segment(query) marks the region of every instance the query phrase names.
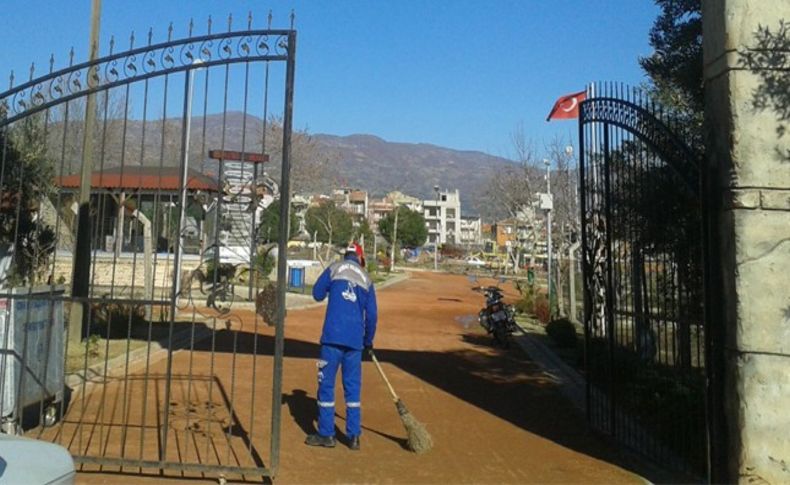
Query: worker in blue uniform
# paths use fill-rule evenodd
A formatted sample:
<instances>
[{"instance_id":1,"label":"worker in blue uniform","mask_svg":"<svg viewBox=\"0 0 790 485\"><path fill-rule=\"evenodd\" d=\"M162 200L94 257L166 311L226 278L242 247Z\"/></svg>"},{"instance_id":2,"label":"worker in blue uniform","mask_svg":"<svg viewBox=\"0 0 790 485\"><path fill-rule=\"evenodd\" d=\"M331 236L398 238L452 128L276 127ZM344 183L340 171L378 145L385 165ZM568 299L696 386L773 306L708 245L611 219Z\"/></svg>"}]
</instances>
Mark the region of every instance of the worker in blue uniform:
<instances>
[{"instance_id":1,"label":"worker in blue uniform","mask_svg":"<svg viewBox=\"0 0 790 485\"><path fill-rule=\"evenodd\" d=\"M344 260L333 263L320 275L313 288L313 297L317 302L329 298L320 342L321 346L318 368L318 433L308 435L305 443L312 446L335 447L335 407L334 390L337 371L341 367L346 411L346 434L351 450L359 450L361 429L361 366L362 354L372 349L377 323L377 302L373 283L367 272L361 267L359 258L354 246L350 245L346 250Z\"/></svg>"}]
</instances>

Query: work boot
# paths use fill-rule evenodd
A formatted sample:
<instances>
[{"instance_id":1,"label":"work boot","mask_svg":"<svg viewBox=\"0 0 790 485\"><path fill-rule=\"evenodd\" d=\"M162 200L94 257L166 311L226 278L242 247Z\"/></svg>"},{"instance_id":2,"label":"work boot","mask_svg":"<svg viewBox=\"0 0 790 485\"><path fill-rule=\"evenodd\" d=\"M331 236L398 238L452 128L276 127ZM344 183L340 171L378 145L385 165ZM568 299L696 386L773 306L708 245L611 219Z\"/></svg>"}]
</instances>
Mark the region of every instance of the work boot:
<instances>
[{"instance_id":1,"label":"work boot","mask_svg":"<svg viewBox=\"0 0 790 485\"><path fill-rule=\"evenodd\" d=\"M360 437L358 436L352 436L354 437L350 437L349 444L350 445L348 445L350 449L356 451L360 450Z\"/></svg>"},{"instance_id":2,"label":"work boot","mask_svg":"<svg viewBox=\"0 0 790 485\"><path fill-rule=\"evenodd\" d=\"M335 438L331 436L324 436L317 434L309 434L305 440L305 444L312 446L316 446L332 448L335 447L336 443Z\"/></svg>"}]
</instances>

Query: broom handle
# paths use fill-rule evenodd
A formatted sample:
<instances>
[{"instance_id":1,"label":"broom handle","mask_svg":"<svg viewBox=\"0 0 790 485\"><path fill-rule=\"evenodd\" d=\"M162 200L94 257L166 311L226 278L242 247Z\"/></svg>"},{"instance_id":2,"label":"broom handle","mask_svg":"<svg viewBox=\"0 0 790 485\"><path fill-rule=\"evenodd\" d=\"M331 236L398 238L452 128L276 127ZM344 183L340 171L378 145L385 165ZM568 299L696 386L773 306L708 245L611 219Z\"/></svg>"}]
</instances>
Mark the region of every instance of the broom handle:
<instances>
[{"instance_id":1,"label":"broom handle","mask_svg":"<svg viewBox=\"0 0 790 485\"><path fill-rule=\"evenodd\" d=\"M394 389L385 374L381 366L372 349L369 352L372 359L380 375L386 384L391 394L393 401L397 402L399 399Z\"/></svg>"}]
</instances>

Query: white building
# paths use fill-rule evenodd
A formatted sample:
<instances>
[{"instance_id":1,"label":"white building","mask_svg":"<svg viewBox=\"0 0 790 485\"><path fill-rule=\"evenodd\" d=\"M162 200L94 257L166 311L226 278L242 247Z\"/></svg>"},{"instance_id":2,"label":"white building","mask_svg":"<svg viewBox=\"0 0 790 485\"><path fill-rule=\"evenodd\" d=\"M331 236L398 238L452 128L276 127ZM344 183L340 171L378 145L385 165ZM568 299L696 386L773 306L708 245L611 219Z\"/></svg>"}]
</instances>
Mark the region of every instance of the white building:
<instances>
[{"instance_id":1,"label":"white building","mask_svg":"<svg viewBox=\"0 0 790 485\"><path fill-rule=\"evenodd\" d=\"M482 221L480 217L466 216L462 216L460 223L460 243L463 245L482 245Z\"/></svg>"},{"instance_id":2,"label":"white building","mask_svg":"<svg viewBox=\"0 0 790 485\"><path fill-rule=\"evenodd\" d=\"M443 244L448 243L457 244L461 244L461 203L458 189L454 191L437 191L435 199L425 199L423 202L423 210L424 216L428 230L428 244Z\"/></svg>"},{"instance_id":3,"label":"white building","mask_svg":"<svg viewBox=\"0 0 790 485\"><path fill-rule=\"evenodd\" d=\"M332 197L338 207L344 210L350 214L358 221L367 217L369 206L368 192L362 190L346 188L342 188L333 190Z\"/></svg>"}]
</instances>

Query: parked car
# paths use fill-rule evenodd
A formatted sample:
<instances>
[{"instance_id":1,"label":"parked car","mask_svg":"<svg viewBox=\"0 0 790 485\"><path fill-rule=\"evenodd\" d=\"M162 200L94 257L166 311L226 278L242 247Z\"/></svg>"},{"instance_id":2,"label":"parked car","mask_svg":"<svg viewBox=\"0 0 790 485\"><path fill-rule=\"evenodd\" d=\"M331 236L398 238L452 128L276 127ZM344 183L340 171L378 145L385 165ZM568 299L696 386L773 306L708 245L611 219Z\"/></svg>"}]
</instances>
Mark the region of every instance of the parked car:
<instances>
[{"instance_id":1,"label":"parked car","mask_svg":"<svg viewBox=\"0 0 790 485\"><path fill-rule=\"evenodd\" d=\"M74 483L75 473L75 467L70 453L64 448L56 444L39 441L19 436L0 434L0 483L19 484L36 484L69 485Z\"/></svg>"},{"instance_id":2,"label":"parked car","mask_svg":"<svg viewBox=\"0 0 790 485\"><path fill-rule=\"evenodd\" d=\"M481 268L486 266L486 262L475 256L471 256L473 257L467 257L465 260L465 264L468 266L474 267Z\"/></svg>"}]
</instances>

